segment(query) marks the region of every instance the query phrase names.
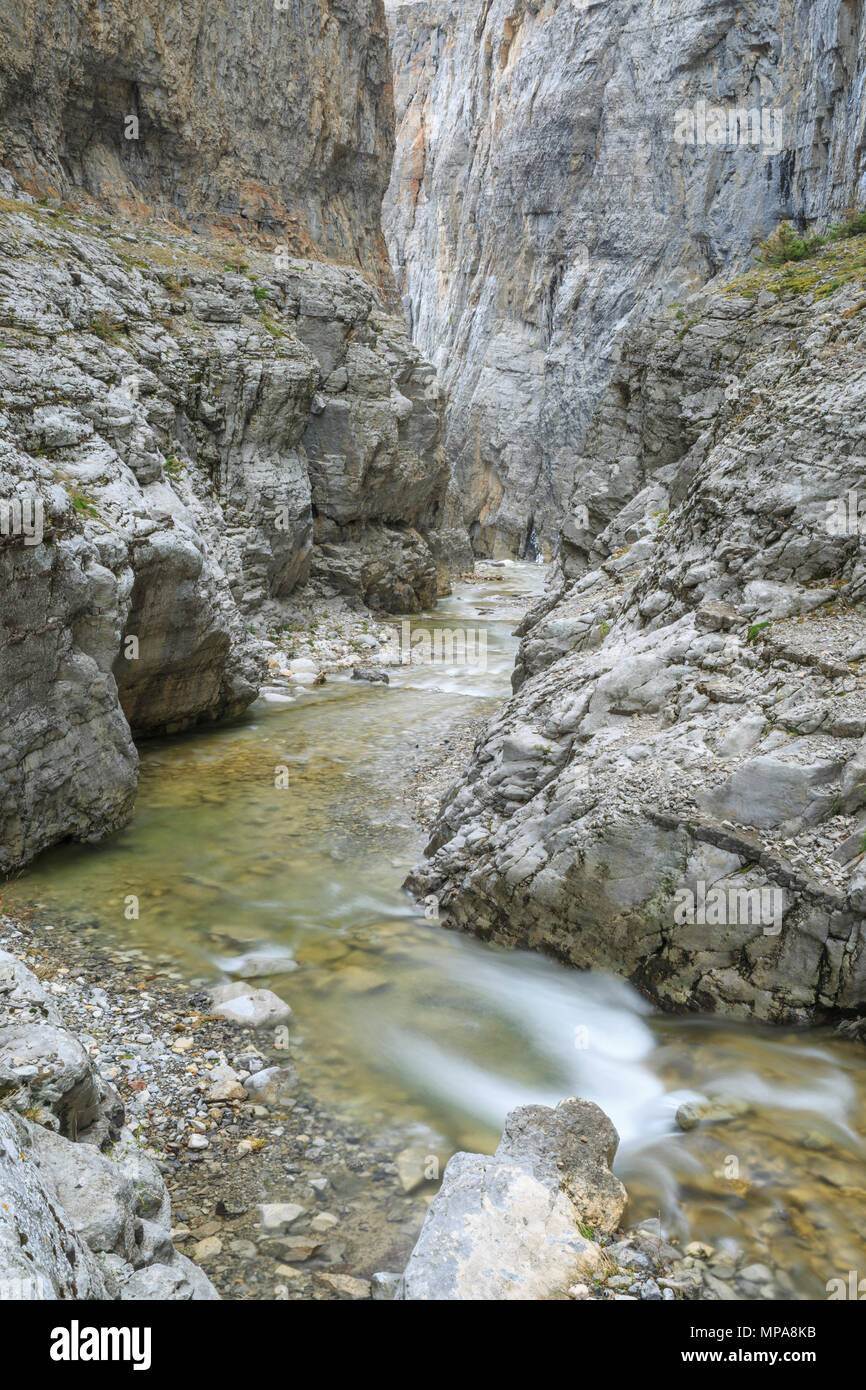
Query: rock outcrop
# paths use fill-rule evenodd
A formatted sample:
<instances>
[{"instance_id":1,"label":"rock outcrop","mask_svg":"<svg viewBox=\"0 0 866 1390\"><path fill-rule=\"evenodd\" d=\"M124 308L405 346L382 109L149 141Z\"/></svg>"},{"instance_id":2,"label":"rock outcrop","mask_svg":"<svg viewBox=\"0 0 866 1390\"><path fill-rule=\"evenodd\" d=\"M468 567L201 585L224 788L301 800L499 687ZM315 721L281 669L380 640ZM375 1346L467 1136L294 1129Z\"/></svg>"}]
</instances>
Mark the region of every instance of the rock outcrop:
<instances>
[{"instance_id":1,"label":"rock outcrop","mask_svg":"<svg viewBox=\"0 0 866 1390\"><path fill-rule=\"evenodd\" d=\"M401 613L433 605L448 563L455 513L440 445L441 403L438 382L387 305L378 208L391 149L391 103L383 15L375 0L255 8L242 19L187 0L179 7L153 1L144 11L73 4L61 27L50 3L26 9L13 2L0 72L0 154L34 193L0 170L0 652L0 872L15 869L61 838L97 840L129 820L137 782L136 738L236 716L256 697L267 659L250 627L284 623L291 594L309 579L357 604ZM152 217L148 225L81 210L98 202ZM293 246L363 264L364 270L293 254ZM169 210L197 224L195 235L157 218ZM126 111L137 113L139 139L123 136ZM283 239L269 251L255 245L255 232ZM285 207L293 208L299 235L287 235Z\"/></svg>"},{"instance_id":2,"label":"rock outcrop","mask_svg":"<svg viewBox=\"0 0 866 1390\"><path fill-rule=\"evenodd\" d=\"M172 1245L169 1197L156 1161L140 1148L124 1122L124 1109L114 1088L95 1071L84 1045L59 1022L52 1000L34 974L14 956L0 951L0 1300L107 1299L215 1299L219 1296L207 1276Z\"/></svg>"},{"instance_id":3,"label":"rock outcrop","mask_svg":"<svg viewBox=\"0 0 866 1390\"><path fill-rule=\"evenodd\" d=\"M864 861L866 782L864 497L866 480L866 237L835 241L812 259L754 273L690 300L630 336L588 433L586 466L573 496L604 529L566 528L555 583L525 620L512 700L479 738L466 781L447 797L424 865L410 881L421 895L437 894L444 922L498 941L544 949L576 965L621 972L667 1008L715 1010L772 1021L803 1022L863 1011L866 989ZM603 525L617 495L621 509Z\"/></svg>"},{"instance_id":4,"label":"rock outcrop","mask_svg":"<svg viewBox=\"0 0 866 1390\"><path fill-rule=\"evenodd\" d=\"M392 289L380 224L380 204L388 180L394 136L387 35L381 0L266 0L253 4L215 4L200 0L116 0L95 4L82 0L4 0L0 85L0 160L34 196L84 200L148 220L155 214L277 240L299 255L333 258L366 268L389 294Z\"/></svg>"},{"instance_id":5,"label":"rock outcrop","mask_svg":"<svg viewBox=\"0 0 866 1390\"><path fill-rule=\"evenodd\" d=\"M626 1203L626 1190L610 1170L619 1139L605 1114L593 1103L574 1099L561 1102L554 1111L542 1106L525 1106L509 1114L501 1141L494 1155L459 1153L450 1159L395 1297L402 1300L471 1301L559 1300L568 1298L570 1288L598 1276L607 1266L598 1238L616 1231Z\"/></svg>"},{"instance_id":6,"label":"rock outcrop","mask_svg":"<svg viewBox=\"0 0 866 1390\"><path fill-rule=\"evenodd\" d=\"M780 5L769 0L672 0L661 7L647 0L479 0L396 0L388 6L398 130L397 149L385 213L386 233L414 341L436 366L448 391L445 443L478 553L551 553L568 509L592 411L613 370L624 331L720 274L744 266L755 244L787 217L806 227L826 221L866 192L866 105L863 100L866 13L855 0Z\"/></svg>"}]
</instances>

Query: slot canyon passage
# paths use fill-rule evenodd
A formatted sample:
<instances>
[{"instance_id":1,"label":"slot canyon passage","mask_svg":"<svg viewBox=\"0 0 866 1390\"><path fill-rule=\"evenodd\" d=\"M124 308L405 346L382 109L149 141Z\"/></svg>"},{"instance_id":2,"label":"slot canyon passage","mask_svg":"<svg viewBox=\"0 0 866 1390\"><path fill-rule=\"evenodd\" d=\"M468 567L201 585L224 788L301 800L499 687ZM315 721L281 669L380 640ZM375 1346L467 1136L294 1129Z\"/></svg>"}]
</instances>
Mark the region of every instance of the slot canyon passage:
<instances>
[{"instance_id":1,"label":"slot canyon passage","mask_svg":"<svg viewBox=\"0 0 866 1390\"><path fill-rule=\"evenodd\" d=\"M5 1299L771 1301L843 1299L866 1269L866 574L861 500L866 497L866 10L862 1L595 0L287 0L230 7L198 0L0 0L0 871L0 1295Z\"/></svg>"}]
</instances>

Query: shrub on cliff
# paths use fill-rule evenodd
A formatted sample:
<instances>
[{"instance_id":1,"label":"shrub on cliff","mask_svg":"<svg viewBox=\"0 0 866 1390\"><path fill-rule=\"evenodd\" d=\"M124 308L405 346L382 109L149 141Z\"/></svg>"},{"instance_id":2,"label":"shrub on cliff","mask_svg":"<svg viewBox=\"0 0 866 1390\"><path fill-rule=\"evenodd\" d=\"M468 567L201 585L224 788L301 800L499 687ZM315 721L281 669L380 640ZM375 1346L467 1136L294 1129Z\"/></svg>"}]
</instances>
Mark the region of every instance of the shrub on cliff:
<instances>
[{"instance_id":1,"label":"shrub on cliff","mask_svg":"<svg viewBox=\"0 0 866 1390\"><path fill-rule=\"evenodd\" d=\"M802 260L814 255L822 247L826 244L827 237L817 234L803 238L797 234L791 223L786 221L782 223L771 236L759 244L756 259L760 265L768 267L779 267L789 262Z\"/></svg>"}]
</instances>

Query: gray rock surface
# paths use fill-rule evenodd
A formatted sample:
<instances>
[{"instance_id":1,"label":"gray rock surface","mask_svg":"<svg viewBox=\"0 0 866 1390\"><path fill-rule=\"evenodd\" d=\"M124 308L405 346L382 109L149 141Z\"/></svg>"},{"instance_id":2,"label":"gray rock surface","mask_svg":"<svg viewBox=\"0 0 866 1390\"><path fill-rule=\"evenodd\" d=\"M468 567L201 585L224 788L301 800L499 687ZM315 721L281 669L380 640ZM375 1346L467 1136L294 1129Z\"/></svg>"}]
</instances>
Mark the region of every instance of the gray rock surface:
<instances>
[{"instance_id":1,"label":"gray rock surface","mask_svg":"<svg viewBox=\"0 0 866 1390\"><path fill-rule=\"evenodd\" d=\"M438 382L364 277L348 268L257 253L228 266L225 244L172 232L99 228L89 219L7 197L0 207L0 388L0 579L3 591L0 619L0 871L15 868L60 838L97 839L125 823L131 812L138 775L134 738L235 716L255 698L266 666L265 652L247 627L286 623L293 592L307 579L373 608L412 612L435 603L443 559L430 543L445 497ZM16 528L12 504L23 508Z\"/></svg>"},{"instance_id":2,"label":"gray rock surface","mask_svg":"<svg viewBox=\"0 0 866 1390\"><path fill-rule=\"evenodd\" d=\"M459 1153L450 1159L395 1297L408 1301L558 1300L568 1298L570 1286L599 1274L605 1267L605 1258L595 1238L616 1231L625 1205L626 1191L609 1170L619 1139L608 1118L593 1103L574 1099L561 1102L554 1111L542 1106L521 1107L508 1116L502 1141L493 1156Z\"/></svg>"},{"instance_id":3,"label":"gray rock surface","mask_svg":"<svg viewBox=\"0 0 866 1390\"><path fill-rule=\"evenodd\" d=\"M574 480L587 467L584 435L595 405L614 369L625 330L718 275L746 263L753 247L787 217L806 227L828 220L863 193L865 17L861 6L830 0L783 6L768 0L672 0L661 7L650 0L483 0L397 0L389 5L398 145L385 207L385 228L413 339L438 369L449 395L444 441L479 554L552 551L572 498ZM610 482L607 521L633 490L630 457L621 457L619 477ZM698 124L701 101L724 110L723 126ZM760 126L728 122L737 110L755 114ZM692 116L694 142L678 143L688 132L677 112Z\"/></svg>"},{"instance_id":4,"label":"gray rock surface","mask_svg":"<svg viewBox=\"0 0 866 1390\"><path fill-rule=\"evenodd\" d=\"M4 43L0 61L0 159L36 197L74 197L147 220L164 215L284 242L294 252L360 263L391 289L378 215L393 148L393 111L382 0L283 0L239 7L196 0L113 0L95 5L83 0L3 0Z\"/></svg>"},{"instance_id":5,"label":"gray rock surface","mask_svg":"<svg viewBox=\"0 0 866 1390\"><path fill-rule=\"evenodd\" d=\"M257 988L238 982L215 986L211 991L214 1013L231 1021L251 1027L271 1026L286 1022L292 1017L291 1007L272 991L264 988Z\"/></svg>"},{"instance_id":6,"label":"gray rock surface","mask_svg":"<svg viewBox=\"0 0 866 1390\"><path fill-rule=\"evenodd\" d=\"M479 738L466 779L447 796L429 847L430 859L409 880L420 897L436 894L442 921L499 942L541 948L577 965L623 973L669 1009L695 1008L782 1022L804 1022L862 1009L866 988L862 838L866 693L862 664L866 575L856 497L866 495L866 397L863 238L854 238L800 264L757 272L689 299L681 309L633 332L587 434L599 489L627 458L633 495L599 532L563 528L561 555L551 586L524 621L512 700ZM736 392L719 389L728 368L736 375Z\"/></svg>"},{"instance_id":7,"label":"gray rock surface","mask_svg":"<svg viewBox=\"0 0 866 1390\"><path fill-rule=\"evenodd\" d=\"M33 973L9 953L0 952L0 1300L139 1298L216 1299L218 1294L201 1270L173 1249L169 1197L156 1161L140 1148L124 1122L123 1107L112 1088L93 1068L82 1042L54 1022L25 1021L26 1011L54 1020L52 1000Z\"/></svg>"}]
</instances>

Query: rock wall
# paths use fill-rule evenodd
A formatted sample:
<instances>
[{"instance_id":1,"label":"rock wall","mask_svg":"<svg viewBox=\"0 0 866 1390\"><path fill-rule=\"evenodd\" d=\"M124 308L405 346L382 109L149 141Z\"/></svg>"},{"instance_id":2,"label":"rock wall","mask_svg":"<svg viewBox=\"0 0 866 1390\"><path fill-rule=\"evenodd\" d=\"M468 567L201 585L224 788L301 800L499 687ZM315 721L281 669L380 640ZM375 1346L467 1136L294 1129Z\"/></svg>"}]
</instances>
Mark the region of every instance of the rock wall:
<instances>
[{"instance_id":1,"label":"rock wall","mask_svg":"<svg viewBox=\"0 0 866 1390\"><path fill-rule=\"evenodd\" d=\"M352 269L242 249L217 240L101 222L12 196L0 201L0 384L0 565L3 571L0 772L0 868L10 870L62 837L98 838L129 818L136 782L137 757L131 738L237 715L255 698L266 662L248 623L278 621L294 588L309 576L371 606L409 612L436 602L437 564L425 533L435 526L448 482L439 443L440 399L437 379L364 277Z\"/></svg>"},{"instance_id":2,"label":"rock wall","mask_svg":"<svg viewBox=\"0 0 866 1390\"><path fill-rule=\"evenodd\" d=\"M660 6L648 0L410 0L389 5L398 135L392 179L385 206L386 232L413 339L438 369L449 394L445 443L479 553L552 552L585 458L585 428L616 363L623 331L721 273L745 265L755 244L787 217L810 227L866 195L866 12L860 0L677 0Z\"/></svg>"},{"instance_id":3,"label":"rock wall","mask_svg":"<svg viewBox=\"0 0 866 1390\"><path fill-rule=\"evenodd\" d=\"M0 308L0 648L0 871L10 871L61 838L99 839L131 815L138 772L133 738L238 715L256 696L267 660L250 627L285 622L287 600L308 579L358 604L405 613L432 605L460 540L458 511L440 447L441 403L438 382L389 309L394 290L379 221L393 144L393 113L384 12L378 0L276 0L219 9L198 0L27 5L6 0L0 78Z\"/></svg>"},{"instance_id":4,"label":"rock wall","mask_svg":"<svg viewBox=\"0 0 866 1390\"><path fill-rule=\"evenodd\" d=\"M203 0L36 0L4 0L0 87L0 159L36 197L86 198L147 219L155 213L287 242L295 253L333 257L366 268L391 292L379 214L393 148L393 111L382 0L248 0L239 4L207 3Z\"/></svg>"},{"instance_id":5,"label":"rock wall","mask_svg":"<svg viewBox=\"0 0 866 1390\"><path fill-rule=\"evenodd\" d=\"M666 1008L714 1010L773 1021L802 1022L862 1013L866 999L864 852L866 785L866 579L862 543L866 521L866 236L833 243L813 259L756 272L696 297L629 335L587 435L597 489L638 488L599 534L567 536L553 586L525 620L512 700L478 739L468 775L447 797L424 865L410 881L420 894L437 894L444 921L492 940L544 949L580 967L604 968L627 976Z\"/></svg>"}]
</instances>

